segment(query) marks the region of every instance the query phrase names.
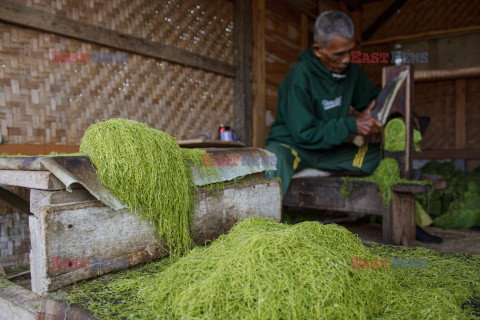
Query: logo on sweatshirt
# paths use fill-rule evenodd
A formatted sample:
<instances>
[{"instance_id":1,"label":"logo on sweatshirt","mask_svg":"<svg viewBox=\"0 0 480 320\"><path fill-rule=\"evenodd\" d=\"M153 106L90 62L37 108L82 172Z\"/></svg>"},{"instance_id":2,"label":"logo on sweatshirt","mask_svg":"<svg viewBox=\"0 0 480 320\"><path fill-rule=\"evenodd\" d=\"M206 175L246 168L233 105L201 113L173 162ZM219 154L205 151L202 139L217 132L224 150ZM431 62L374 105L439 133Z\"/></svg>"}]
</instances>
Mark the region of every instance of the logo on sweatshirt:
<instances>
[{"instance_id":1,"label":"logo on sweatshirt","mask_svg":"<svg viewBox=\"0 0 480 320\"><path fill-rule=\"evenodd\" d=\"M341 106L342 102L342 96L340 96L332 100L328 100L324 99L322 102L322 107L323 105L324 110L328 110L333 108Z\"/></svg>"}]
</instances>

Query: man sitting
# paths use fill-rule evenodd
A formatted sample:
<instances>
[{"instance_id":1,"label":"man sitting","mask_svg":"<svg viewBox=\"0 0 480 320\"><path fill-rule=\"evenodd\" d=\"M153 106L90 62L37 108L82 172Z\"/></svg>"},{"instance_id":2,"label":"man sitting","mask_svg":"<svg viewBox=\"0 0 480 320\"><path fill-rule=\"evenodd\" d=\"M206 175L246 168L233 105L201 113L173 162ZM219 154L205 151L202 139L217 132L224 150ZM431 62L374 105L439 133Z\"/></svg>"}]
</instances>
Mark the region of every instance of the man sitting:
<instances>
[{"instance_id":1,"label":"man sitting","mask_svg":"<svg viewBox=\"0 0 480 320\"><path fill-rule=\"evenodd\" d=\"M282 195L285 196L293 174L305 168L312 168L328 170L344 170L371 173L375 170L381 159L381 147L379 143L368 143L359 148L349 141L356 134L367 136L376 134L382 126L381 122L371 115L379 91L370 81L362 69L356 64L351 62L351 52L355 47L353 22L347 15L339 11L329 11L321 14L315 22L314 43L311 48L299 54L298 61L291 69L279 87L276 117L266 141L266 149L277 155L277 170L266 172L266 178L279 177L282 182ZM430 235L417 226L417 240L428 242L442 242L441 238ZM350 106L359 112L356 116L349 116Z\"/></svg>"},{"instance_id":2,"label":"man sitting","mask_svg":"<svg viewBox=\"0 0 480 320\"><path fill-rule=\"evenodd\" d=\"M353 23L347 15L338 11L329 11L321 14L316 20L313 47L299 54L298 61L291 69L279 87L276 118L266 141L266 149L277 155L277 170L267 172L267 177L279 177L282 181L282 191L284 196L293 174L305 168L358 171L370 173L374 171L381 159L380 144L366 144L360 148L346 141L353 135L358 134L366 136L377 133L382 123L371 115L379 90L372 84L364 72L357 64L351 63L351 52L355 47ZM356 117L348 117L350 106L360 112Z\"/></svg>"}]
</instances>

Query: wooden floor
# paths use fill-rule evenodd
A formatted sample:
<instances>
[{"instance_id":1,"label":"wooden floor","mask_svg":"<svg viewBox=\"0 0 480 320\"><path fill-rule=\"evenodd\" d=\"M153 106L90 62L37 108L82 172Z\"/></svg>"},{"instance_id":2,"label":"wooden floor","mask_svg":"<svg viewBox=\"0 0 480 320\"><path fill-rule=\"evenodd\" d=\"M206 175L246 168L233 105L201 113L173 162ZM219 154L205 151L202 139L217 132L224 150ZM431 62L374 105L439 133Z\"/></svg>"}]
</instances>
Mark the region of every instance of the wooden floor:
<instances>
[{"instance_id":1,"label":"wooden floor","mask_svg":"<svg viewBox=\"0 0 480 320\"><path fill-rule=\"evenodd\" d=\"M415 246L423 247L431 249L453 253L471 254L480 255L480 231L474 230L443 229L435 227L428 227L424 229L432 235L443 237L443 243L439 244L423 243L415 240ZM368 241L381 242L382 236L382 229L380 224L369 223L359 224L350 224L344 223L343 225L349 229L353 233L358 234L362 241Z\"/></svg>"}]
</instances>

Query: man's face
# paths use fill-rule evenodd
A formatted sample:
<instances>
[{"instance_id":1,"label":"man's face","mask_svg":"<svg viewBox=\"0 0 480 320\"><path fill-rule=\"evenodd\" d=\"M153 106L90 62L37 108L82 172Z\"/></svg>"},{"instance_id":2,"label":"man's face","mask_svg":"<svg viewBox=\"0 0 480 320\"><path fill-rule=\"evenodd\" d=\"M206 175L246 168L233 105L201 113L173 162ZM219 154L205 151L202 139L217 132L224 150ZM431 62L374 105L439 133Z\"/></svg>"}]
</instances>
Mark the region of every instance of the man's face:
<instances>
[{"instance_id":1,"label":"man's face","mask_svg":"<svg viewBox=\"0 0 480 320\"><path fill-rule=\"evenodd\" d=\"M321 61L325 68L326 68L333 73L342 73L348 66L351 60L351 52L355 46L355 41L352 39L343 38L338 36L334 36L326 48L321 47L318 43L313 45L313 49L315 54Z\"/></svg>"}]
</instances>

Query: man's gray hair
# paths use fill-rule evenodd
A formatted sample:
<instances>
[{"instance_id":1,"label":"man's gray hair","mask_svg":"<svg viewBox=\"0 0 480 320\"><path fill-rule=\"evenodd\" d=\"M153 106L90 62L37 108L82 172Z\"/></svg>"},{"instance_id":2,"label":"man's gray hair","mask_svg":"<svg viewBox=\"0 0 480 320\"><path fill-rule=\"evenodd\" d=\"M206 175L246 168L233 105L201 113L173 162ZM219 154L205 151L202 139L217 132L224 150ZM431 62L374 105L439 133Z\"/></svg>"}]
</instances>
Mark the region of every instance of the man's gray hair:
<instances>
[{"instance_id":1,"label":"man's gray hair","mask_svg":"<svg viewBox=\"0 0 480 320\"><path fill-rule=\"evenodd\" d=\"M314 42L318 44L324 48L328 46L333 37L337 36L349 39L353 39L354 35L354 26L352 21L349 16L342 12L333 10L335 11L326 11L319 15L316 21L315 25Z\"/></svg>"}]
</instances>

